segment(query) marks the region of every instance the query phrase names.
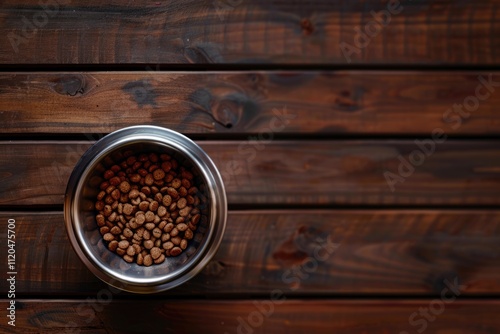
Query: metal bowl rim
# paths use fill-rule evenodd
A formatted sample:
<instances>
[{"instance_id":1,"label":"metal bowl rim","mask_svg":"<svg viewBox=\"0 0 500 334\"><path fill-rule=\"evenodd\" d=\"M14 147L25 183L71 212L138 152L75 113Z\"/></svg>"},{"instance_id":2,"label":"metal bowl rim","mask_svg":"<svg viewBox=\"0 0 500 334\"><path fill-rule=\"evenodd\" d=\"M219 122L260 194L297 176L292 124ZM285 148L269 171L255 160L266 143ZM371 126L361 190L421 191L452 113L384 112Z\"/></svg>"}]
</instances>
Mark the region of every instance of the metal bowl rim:
<instances>
[{"instance_id":1,"label":"metal bowl rim","mask_svg":"<svg viewBox=\"0 0 500 334\"><path fill-rule=\"evenodd\" d=\"M145 125L124 128L109 134L92 145L84 154L76 165L69 179L65 195L64 206L64 214L66 229L72 245L79 257L92 272L103 281L122 290L139 293L151 293L166 290L182 284L193 277L202 270L215 254L220 245L225 229L227 217L227 200L222 179L215 165L208 155L195 143L184 135L162 127ZM81 189L86 178L91 172L94 167L108 155L129 145L137 143L145 143L165 146L177 151L192 162L202 173L210 192L211 202L211 209L208 235L202 249L198 249L195 254L186 265L168 274L148 279L134 278L109 270L101 264L89 250L82 235L80 222L77 214L80 204Z\"/></svg>"}]
</instances>

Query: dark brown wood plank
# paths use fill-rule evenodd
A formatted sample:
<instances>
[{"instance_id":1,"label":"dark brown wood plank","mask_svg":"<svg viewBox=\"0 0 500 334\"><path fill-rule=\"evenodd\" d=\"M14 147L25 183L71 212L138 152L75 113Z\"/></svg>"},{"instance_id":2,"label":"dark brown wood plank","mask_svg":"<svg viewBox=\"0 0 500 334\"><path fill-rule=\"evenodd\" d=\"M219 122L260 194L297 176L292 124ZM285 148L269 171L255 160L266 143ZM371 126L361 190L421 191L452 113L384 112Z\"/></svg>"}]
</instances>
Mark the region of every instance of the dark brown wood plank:
<instances>
[{"instance_id":1,"label":"dark brown wood plank","mask_svg":"<svg viewBox=\"0 0 500 334\"><path fill-rule=\"evenodd\" d=\"M471 296L481 294L491 296L500 294L500 211L461 210L457 211L421 210L347 210L256 211L230 211L226 233L219 251L203 272L187 283L173 290L165 292L164 296L184 296L267 295L274 289L279 289L288 296L333 296L357 294L370 294L439 295L447 284L458 285L460 294ZM66 235L62 213L41 213L2 212L0 216L2 226L6 225L8 219L16 219L16 256L17 274L16 291L19 296L47 295L56 296L72 296L91 295L107 287L89 272L74 252ZM3 279L0 283L1 291L7 291L7 282ZM0 240L6 245L5 233L0 235Z\"/></svg>"},{"instance_id":2,"label":"dark brown wood plank","mask_svg":"<svg viewBox=\"0 0 500 334\"><path fill-rule=\"evenodd\" d=\"M223 176L230 205L247 204L281 205L286 204L343 205L459 205L500 205L500 146L497 140L450 140L435 145L435 153L425 158L420 166L415 166L411 175L409 167L400 167L403 160L409 165L410 157L418 159L412 152L420 149L414 142L407 140L396 141L390 140L327 140L323 141L282 141L262 142L243 141L199 142L202 147L212 158ZM89 142L28 142L0 142L0 205L61 205L68 178L76 162L89 146ZM394 187L392 191L387 178ZM235 163L240 168L232 169Z\"/></svg>"},{"instance_id":3,"label":"dark brown wood plank","mask_svg":"<svg viewBox=\"0 0 500 334\"><path fill-rule=\"evenodd\" d=\"M0 12L0 64L100 64L153 63L184 64L249 64L382 64L498 64L500 51L500 26L497 22L499 0L402 2L389 13L387 1L367 0L355 2L320 0L306 2L296 1L234 1L218 10L213 1L183 0L160 2L142 0L127 4L114 1L74 1L58 0L59 6L46 9L37 1L31 0L22 5L10 0L1 4ZM378 17L378 26L371 11L378 13L385 11L388 15ZM366 31L371 35L363 40L357 31ZM52 4L57 0L46 0Z\"/></svg>"},{"instance_id":4,"label":"dark brown wood plank","mask_svg":"<svg viewBox=\"0 0 500 334\"><path fill-rule=\"evenodd\" d=\"M338 333L342 334L373 333L417 333L417 331L429 333L482 334L495 333L500 330L500 321L498 315L500 304L498 300L489 301L473 300L458 300L446 304L437 300L424 299L412 301L360 300L355 301L343 300L276 300L276 304L268 300L209 301L205 300L167 300L113 301L105 305L97 303L92 306L87 300L53 301L28 299L17 301L20 308L17 312L16 330L25 333L52 333L57 330L75 334L80 329L85 333L151 333L155 332L168 333L256 333ZM12 328L2 321L0 328L6 332L11 332ZM427 310L427 318L419 314L420 310ZM415 313L414 322L409 322L409 317ZM442 303L443 309L438 308Z\"/></svg>"},{"instance_id":5,"label":"dark brown wood plank","mask_svg":"<svg viewBox=\"0 0 500 334\"><path fill-rule=\"evenodd\" d=\"M442 128L448 135L491 135L500 133L497 107L500 103L500 72L414 72L353 71L237 72L186 73L154 71L141 72L87 73L0 73L0 134L49 133L107 133L123 127L140 124L153 124L170 128L185 133L225 134L267 132L272 126L276 133L311 133L328 135L373 134L385 135L410 134L429 136L435 128ZM461 114L448 111L456 104L463 104L467 97L476 95L476 88L482 85L479 76L492 83L478 91L486 97L472 113L466 110ZM280 119L276 115L286 115Z\"/></svg>"}]
</instances>

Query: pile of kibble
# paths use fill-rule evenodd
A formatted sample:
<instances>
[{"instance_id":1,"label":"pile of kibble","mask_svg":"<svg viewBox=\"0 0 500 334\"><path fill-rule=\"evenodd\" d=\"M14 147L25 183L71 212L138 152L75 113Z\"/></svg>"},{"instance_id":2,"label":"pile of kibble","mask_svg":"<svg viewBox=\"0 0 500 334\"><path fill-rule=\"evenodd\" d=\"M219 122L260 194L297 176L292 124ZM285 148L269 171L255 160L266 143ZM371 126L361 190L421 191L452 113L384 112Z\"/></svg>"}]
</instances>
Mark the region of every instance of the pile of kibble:
<instances>
[{"instance_id":1,"label":"pile of kibble","mask_svg":"<svg viewBox=\"0 0 500 334\"><path fill-rule=\"evenodd\" d=\"M192 239L199 223L207 221L207 198L201 193L204 185L199 183L193 169L182 166L171 155L154 153L135 155L130 152L126 152L122 161L106 170L103 175L104 180L100 185L100 191L95 204L97 224L109 250L118 254L127 262L147 266L164 262L166 257L179 255L185 250Z\"/></svg>"}]
</instances>

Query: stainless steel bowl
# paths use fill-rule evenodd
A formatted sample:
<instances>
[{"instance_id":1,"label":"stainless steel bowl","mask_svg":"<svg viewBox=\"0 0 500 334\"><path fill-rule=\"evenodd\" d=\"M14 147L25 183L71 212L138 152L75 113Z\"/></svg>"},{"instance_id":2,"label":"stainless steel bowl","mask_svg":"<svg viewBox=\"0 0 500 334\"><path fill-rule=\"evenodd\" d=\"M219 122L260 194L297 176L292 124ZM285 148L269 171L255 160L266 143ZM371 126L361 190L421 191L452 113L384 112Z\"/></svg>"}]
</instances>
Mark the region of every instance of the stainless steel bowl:
<instances>
[{"instance_id":1,"label":"stainless steel bowl","mask_svg":"<svg viewBox=\"0 0 500 334\"><path fill-rule=\"evenodd\" d=\"M156 126L135 126L119 130L104 137L87 150L75 167L70 177L66 191L64 205L64 215L68 236L78 256L97 277L116 288L135 293L152 293L170 289L183 283L196 275L211 259L219 247L225 229L227 214L227 201L223 183L217 168L209 157L198 145L188 138L176 132ZM124 152L129 150L138 154L145 152L170 153L177 159L193 166L199 173L206 186L205 195L208 199L208 222L199 226L193 239L187 249L178 257L169 257L161 264L147 267L125 262L121 257L107 249L96 224L94 204L98 193L103 171L112 163L120 160Z\"/></svg>"}]
</instances>

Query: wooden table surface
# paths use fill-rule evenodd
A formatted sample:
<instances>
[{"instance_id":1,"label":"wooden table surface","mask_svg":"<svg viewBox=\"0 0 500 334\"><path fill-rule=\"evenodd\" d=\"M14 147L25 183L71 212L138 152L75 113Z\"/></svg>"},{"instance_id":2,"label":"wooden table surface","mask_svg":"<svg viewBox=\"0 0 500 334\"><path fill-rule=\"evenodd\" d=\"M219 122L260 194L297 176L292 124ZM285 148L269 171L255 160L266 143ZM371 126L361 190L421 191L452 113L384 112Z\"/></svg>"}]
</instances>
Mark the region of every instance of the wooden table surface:
<instances>
[{"instance_id":1,"label":"wooden table surface","mask_svg":"<svg viewBox=\"0 0 500 334\"><path fill-rule=\"evenodd\" d=\"M3 0L0 6L0 211L2 317L1 333L400 333L500 333L500 0L379 1L177 0L167 1L83 0ZM85 150L104 135L125 126L151 124L176 130L195 140L209 154L224 176L229 204L227 229L220 249L202 273L178 288L154 295L140 296L115 290L98 280L77 257L66 234L62 211L65 188L72 169ZM15 220L15 297L9 297L8 223ZM15 300L15 328L9 324L9 301Z\"/></svg>"}]
</instances>

